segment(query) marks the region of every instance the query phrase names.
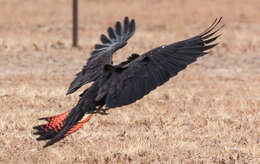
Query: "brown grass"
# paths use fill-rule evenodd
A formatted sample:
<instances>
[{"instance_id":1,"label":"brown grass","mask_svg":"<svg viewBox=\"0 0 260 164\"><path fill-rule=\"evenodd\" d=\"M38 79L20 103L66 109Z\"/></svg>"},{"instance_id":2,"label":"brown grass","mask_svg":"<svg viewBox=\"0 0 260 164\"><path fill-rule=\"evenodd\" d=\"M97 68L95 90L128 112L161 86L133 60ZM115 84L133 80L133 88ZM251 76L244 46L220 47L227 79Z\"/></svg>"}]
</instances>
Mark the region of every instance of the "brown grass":
<instances>
[{"instance_id":1,"label":"brown grass","mask_svg":"<svg viewBox=\"0 0 260 164\"><path fill-rule=\"evenodd\" d=\"M129 0L124 1L114 0L109 1L95 0L80 1L80 49L71 49L71 2L63 0L14 0L10 1L0 0L1 11L0 18L0 127L0 163L151 163L260 163L260 26L259 12L260 4L258 0L245 1L241 0L195 1L187 0L183 1ZM80 70L88 58L94 44L98 42L98 36L117 20L122 20L125 15L136 18L137 24L137 31L127 47L117 53L115 59L116 63L123 60L132 52L141 53L165 43L169 43L192 36L202 31L212 22L215 17L224 16L225 27L219 46L213 50L212 54L204 57L164 85L134 104L111 110L107 116L95 115L81 130L58 143L46 149L41 148L44 143L36 141L31 127L38 124L37 118L60 113L73 107L78 102L78 96L85 87L71 96L65 96L66 91L76 72Z\"/></svg>"}]
</instances>

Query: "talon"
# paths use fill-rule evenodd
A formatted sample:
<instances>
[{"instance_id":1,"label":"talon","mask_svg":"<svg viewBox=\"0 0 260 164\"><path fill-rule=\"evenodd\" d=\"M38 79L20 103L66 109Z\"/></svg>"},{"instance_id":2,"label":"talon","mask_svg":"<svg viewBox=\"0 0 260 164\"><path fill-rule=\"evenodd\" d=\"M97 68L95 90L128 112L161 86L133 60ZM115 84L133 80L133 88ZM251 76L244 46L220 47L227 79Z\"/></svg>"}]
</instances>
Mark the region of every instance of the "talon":
<instances>
[{"instance_id":1,"label":"talon","mask_svg":"<svg viewBox=\"0 0 260 164\"><path fill-rule=\"evenodd\" d=\"M107 108L105 109L101 109L102 114L101 112L101 114L106 115L110 114L108 113L107 112L108 109Z\"/></svg>"}]
</instances>

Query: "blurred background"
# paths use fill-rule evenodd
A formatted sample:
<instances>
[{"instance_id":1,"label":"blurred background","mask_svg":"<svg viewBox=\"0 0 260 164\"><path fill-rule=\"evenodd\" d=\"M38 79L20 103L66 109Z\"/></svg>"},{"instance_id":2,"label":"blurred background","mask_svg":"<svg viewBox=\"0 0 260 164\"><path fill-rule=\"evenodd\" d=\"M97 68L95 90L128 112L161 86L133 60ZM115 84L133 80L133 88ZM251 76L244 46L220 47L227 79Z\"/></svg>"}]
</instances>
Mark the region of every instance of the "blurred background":
<instances>
[{"instance_id":1,"label":"blurred background","mask_svg":"<svg viewBox=\"0 0 260 164\"><path fill-rule=\"evenodd\" d=\"M79 0L79 48L72 48L72 0L0 0L0 146L0 163L61 163L65 161L69 163L196 163L260 163L260 70L260 5L259 0L246 1L242 0L145 0ZM39 123L38 118L60 113L73 107L78 102L78 96L88 85L76 93L70 96L65 96L67 89L75 74L80 71L93 49L94 44L99 43L100 33L106 33L107 28L114 25L116 21L122 21L126 15L135 19L137 26L136 33L125 48L116 53L114 60L117 63L127 58L131 53L143 53L160 45L182 40L200 33L204 30L217 18L223 16L223 23L226 27L221 31L222 37L218 40L219 45L208 55L200 59L167 83L139 101L131 105L113 110L106 116L96 115L78 132L47 149L42 148L44 143L36 141L31 127Z\"/></svg>"},{"instance_id":2,"label":"blurred background","mask_svg":"<svg viewBox=\"0 0 260 164\"><path fill-rule=\"evenodd\" d=\"M135 1L127 0L123 1L117 0L106 1L98 0L79 0L79 24L81 45L86 45L90 38L94 38L109 25L113 24L117 20L122 20L126 16L135 18L137 22L138 32L145 30L171 30L175 31L180 30L186 30L193 25L204 26L212 21L217 17L223 16L228 27L239 24L243 27L248 24L252 24L257 25L259 21L258 16L260 5L257 0L253 0L249 2L245 1L235 1L230 0L210 1L205 0L199 1L188 1L190 0L179 1L175 0L171 1L145 0ZM50 42L50 39L55 40L61 39L65 42L70 39L71 35L72 11L72 0L60 0L54 1L48 0L44 1L36 0L13 0L11 1L1 0L1 17L0 21L1 25L1 37L6 40L10 40L14 36L18 43L25 43L30 42L33 38L38 39L42 42ZM31 37L24 37L29 35ZM49 37L42 37L43 35Z\"/></svg>"}]
</instances>

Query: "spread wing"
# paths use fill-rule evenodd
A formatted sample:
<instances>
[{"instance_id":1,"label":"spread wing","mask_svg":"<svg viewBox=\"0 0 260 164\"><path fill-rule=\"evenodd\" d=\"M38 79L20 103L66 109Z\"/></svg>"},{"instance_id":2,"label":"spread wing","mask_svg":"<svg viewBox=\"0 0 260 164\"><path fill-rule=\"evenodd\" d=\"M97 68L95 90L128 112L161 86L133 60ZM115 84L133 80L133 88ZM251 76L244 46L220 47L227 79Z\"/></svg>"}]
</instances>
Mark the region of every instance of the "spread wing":
<instances>
[{"instance_id":1,"label":"spread wing","mask_svg":"<svg viewBox=\"0 0 260 164\"><path fill-rule=\"evenodd\" d=\"M150 92L167 81L172 77L176 75L188 65L196 61L198 57L202 56L208 53L207 49L208 50L218 45L213 43L220 35L214 36L223 26L217 29L217 26L220 22L222 18L215 20L213 24L204 32L194 37L178 42L169 45L156 48L142 55L134 60L128 64L120 68L114 66L110 66L110 69L106 70L108 78L105 78L105 80L99 84L99 88L98 95L95 100L98 100L105 96L106 96L106 105L111 108L126 105L134 102Z\"/></svg>"},{"instance_id":2,"label":"spread wing","mask_svg":"<svg viewBox=\"0 0 260 164\"><path fill-rule=\"evenodd\" d=\"M125 17L123 25L123 28L120 22L116 22L114 30L112 27L107 28L108 36L102 34L100 38L102 44L96 44L95 46L95 50L91 53L91 57L88 59L87 63L80 72L76 74L76 77L72 82L66 94L70 94L74 92L83 85L89 82L94 81L99 77L103 70L103 66L106 64L112 64L112 56L114 52L123 47L127 44L128 39L134 34L135 30L135 22L133 18L130 22L128 18L129 17Z\"/></svg>"}]
</instances>

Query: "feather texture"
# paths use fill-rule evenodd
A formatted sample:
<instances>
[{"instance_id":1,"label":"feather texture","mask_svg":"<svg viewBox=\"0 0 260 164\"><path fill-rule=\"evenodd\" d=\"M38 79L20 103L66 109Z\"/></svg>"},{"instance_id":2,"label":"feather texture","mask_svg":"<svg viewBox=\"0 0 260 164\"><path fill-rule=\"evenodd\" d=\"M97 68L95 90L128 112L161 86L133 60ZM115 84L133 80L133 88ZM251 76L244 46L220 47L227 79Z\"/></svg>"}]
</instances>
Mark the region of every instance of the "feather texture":
<instances>
[{"instance_id":1,"label":"feather texture","mask_svg":"<svg viewBox=\"0 0 260 164\"><path fill-rule=\"evenodd\" d=\"M127 16L124 20L124 32L122 32L122 25L120 22L116 22L114 30L112 27L107 28L108 36L102 34L100 38L102 44L97 44L95 45L95 49L91 54L91 56L87 62L87 63L80 72L76 74L76 77L72 82L66 94L70 94L74 92L83 85L90 82L94 81L102 74L103 70L103 66L106 64L112 64L112 55L119 49L123 47L127 44L128 39L134 34L135 30L135 21L132 19L130 23L128 18Z\"/></svg>"},{"instance_id":2,"label":"feather texture","mask_svg":"<svg viewBox=\"0 0 260 164\"><path fill-rule=\"evenodd\" d=\"M104 89L105 85L107 93L102 95L106 96L106 105L111 108L118 107L132 103L139 99L167 81L172 77L178 74L181 70L185 69L188 65L196 61L198 57L208 54L210 49L211 49L217 45L216 43L212 43L221 35L214 36L223 26L217 28L222 18L215 20L212 25L208 28L202 33L194 37L188 39L164 46L159 47L151 50L138 57L134 60L128 63L126 68L118 74L113 72L109 79L106 79L107 83L103 82L104 86L98 86ZM100 100L103 96L98 96Z\"/></svg>"},{"instance_id":3,"label":"feather texture","mask_svg":"<svg viewBox=\"0 0 260 164\"><path fill-rule=\"evenodd\" d=\"M102 44L95 44L95 49L91 54L86 66L83 67L82 71L78 73L75 79L68 90L68 94L73 92L86 83L95 81L91 86L81 94L78 104L70 111L56 116L41 118L41 120L45 120L49 123L33 127L37 130L34 134L39 136L37 140L50 140L46 143L45 147L49 146L78 130L87 121L93 113L98 112L97 106L101 106L105 105L110 108L118 107L132 103L141 98L159 86L163 84L183 70L190 64L194 62L200 57L208 54L210 49L217 46L216 40L221 36L216 34L223 26L218 26L222 18L215 20L212 25L208 27L205 31L200 34L185 40L162 46L153 49L141 55L133 54L127 58L127 60L117 65L112 65L112 57L113 53L127 44L127 40L135 33L135 20L130 20L126 17L123 23L123 27L120 22L116 22L114 29L109 27L107 31L109 36L102 34L100 38ZM81 121L85 114L87 114L87 118Z\"/></svg>"}]
</instances>

